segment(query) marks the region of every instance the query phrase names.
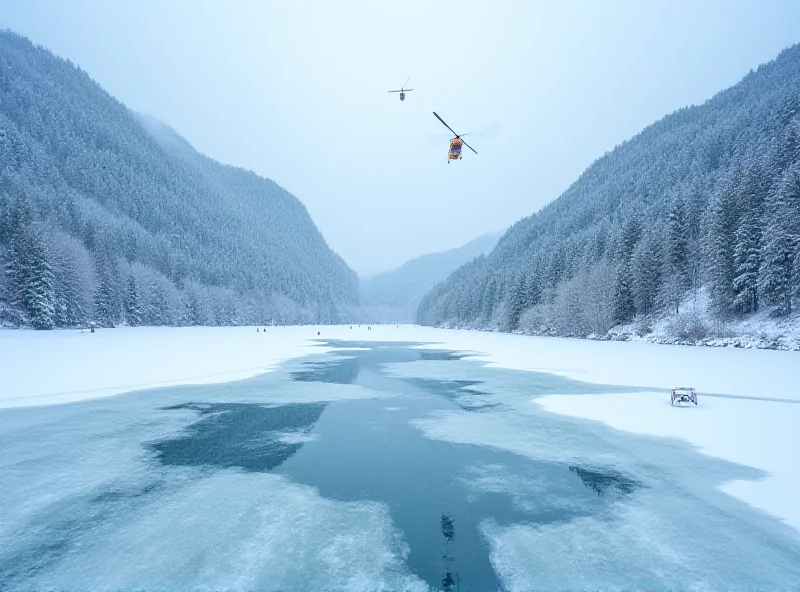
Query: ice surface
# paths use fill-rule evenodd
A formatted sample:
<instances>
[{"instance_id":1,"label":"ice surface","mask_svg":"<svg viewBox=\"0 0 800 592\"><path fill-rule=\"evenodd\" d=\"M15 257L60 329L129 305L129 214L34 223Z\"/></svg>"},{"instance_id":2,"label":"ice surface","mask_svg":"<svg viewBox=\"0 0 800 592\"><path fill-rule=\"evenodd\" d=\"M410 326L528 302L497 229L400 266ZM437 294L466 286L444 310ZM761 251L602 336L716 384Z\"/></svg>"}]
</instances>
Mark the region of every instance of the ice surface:
<instances>
[{"instance_id":1,"label":"ice surface","mask_svg":"<svg viewBox=\"0 0 800 592\"><path fill-rule=\"evenodd\" d=\"M574 495L572 488L575 478L565 470L559 479L554 479L553 475L523 474L511 472L506 466L497 464L483 464L469 468L460 480L477 494L491 493L509 495L517 508L529 514L538 515L542 519L548 515L557 516L557 521L563 521L565 517L569 517L592 514L596 507L584 497Z\"/></svg>"},{"instance_id":2,"label":"ice surface","mask_svg":"<svg viewBox=\"0 0 800 592\"><path fill-rule=\"evenodd\" d=\"M312 348L310 341L321 328L309 327L268 327L266 333L253 327L219 328L142 328L99 329L94 333L65 330L51 331L0 331L0 407L61 403L106 396L147 388L181 384L210 384L250 377L275 368L282 361L316 351L321 353L331 348Z\"/></svg>"},{"instance_id":3,"label":"ice surface","mask_svg":"<svg viewBox=\"0 0 800 592\"><path fill-rule=\"evenodd\" d=\"M795 531L719 490L718 484L735 479L755 479L759 472L700 455L682 441L630 435L564 416L563 423L548 420L533 408L489 413L445 412L413 422L429 437L462 444L479 443L541 460L569 463L572 476L611 501L604 513L581 512L584 500L558 495L559 487L551 480L545 485L536 474L512 475L499 466L478 466L462 477L474 490L508 495L526 510L556 508L573 516L568 520L539 523L498 524L488 519L481 524L483 534L490 543L492 564L509 591L550 590L787 590L800 580L800 538ZM571 395L577 399L596 395Z\"/></svg>"},{"instance_id":4,"label":"ice surface","mask_svg":"<svg viewBox=\"0 0 800 592\"><path fill-rule=\"evenodd\" d=\"M91 589L183 589L189 581L193 589L200 587L221 590L428 590L426 585L408 573L403 563L407 550L398 532L393 528L385 507L373 502L345 503L322 499L313 488L297 485L278 475L221 472L202 479L187 478L186 483L165 485L169 490L145 500L133 517L107 516L101 527L70 533L69 549L25 582L30 588ZM88 501L73 499L76 524L85 519ZM31 532L31 552L36 548L36 530Z\"/></svg>"},{"instance_id":5,"label":"ice surface","mask_svg":"<svg viewBox=\"0 0 800 592\"><path fill-rule=\"evenodd\" d=\"M280 362L312 353L323 353L332 349L313 342L317 339L334 339L431 342L420 348L476 352L474 358L496 367L547 372L596 383L662 388L688 384L705 393L800 399L800 352L670 346L642 343L608 342L537 337L473 331L443 330L409 325L354 327L344 326L269 327L256 333L255 327L128 328L100 329L94 334L75 331L0 331L0 407L73 401L165 385L218 383L249 377L275 368Z\"/></svg>"},{"instance_id":6,"label":"ice surface","mask_svg":"<svg viewBox=\"0 0 800 592\"><path fill-rule=\"evenodd\" d=\"M186 435L200 418L235 412L225 406L247 404L226 402L277 389L267 379L230 384L214 395L224 402L164 410L157 402L173 405L205 390L213 394L212 387L186 387L143 392L71 405L35 407L4 410L0 442L0 470L3 498L0 507L0 588L7 590L172 589L257 590L428 590L425 584L410 573L405 563L408 549L400 533L393 525L386 506L372 501L345 502L323 499L315 488L293 482L284 476L229 467L220 469L202 465L158 463L154 449L143 442L173 441ZM278 432L279 440L302 445L311 440L301 429ZM321 391L324 386L283 381L286 386Z\"/></svg>"},{"instance_id":7,"label":"ice surface","mask_svg":"<svg viewBox=\"0 0 800 592\"><path fill-rule=\"evenodd\" d=\"M783 518L787 523L800 530L800 505L796 501L800 485L800 464L797 460L800 441L797 434L800 423L800 403L766 401L699 396L699 406L670 407L668 393L641 392L617 394L572 396L558 395L540 398L536 401L552 412L600 421L616 429L637 433L681 438L697 446L705 454L767 471L768 476L758 481L735 481L722 486L723 490L753 505Z\"/></svg>"},{"instance_id":8,"label":"ice surface","mask_svg":"<svg viewBox=\"0 0 800 592\"><path fill-rule=\"evenodd\" d=\"M162 384L208 384L253 376L289 359L330 350L312 340L331 339L429 342L419 347L474 352L477 363L455 377L443 361L392 365L392 373L422 380L455 379L481 382L473 395L453 380L450 394L465 410L494 401L498 409L439 412L413 422L428 438L498 448L539 460L638 476L644 486L601 516L545 526L484 523L483 530L492 547L492 561L511 589L592 589L613 587L613 576L647 564L648 570L636 574L640 587L693 589L784 588L799 580L796 532L749 508L740 499L800 529L800 506L794 502L800 469L791 452L800 449L800 404L769 399L800 401L800 354L794 352L666 346L642 343L600 342L400 326L271 328L258 334L254 328L118 329L93 333L0 331L0 406L15 407L105 396ZM154 479L146 469L153 459L119 424L140 392L104 401L91 416L77 418L72 406L36 408L37 441L50 452L43 460L23 445L24 422L0 428L0 471L6 484L2 507L15 509L0 520L0 552L26 566L53 527L63 533L64 548L48 548L35 568L35 586L174 587L183 568L202 574L197 585L233 587L220 579L235 561L242 562L240 586L272 590L333 581L343 589L420 586L402 567L403 547L382 505L326 501L313 490L271 475L265 491L255 476L228 470L199 481L197 467L171 468L170 478ZM247 380L231 385L239 402L303 403L390 395L359 386L294 382L277 392ZM507 492L518 505L536 496L538 481L505 474L501 467L481 466L470 476L475 492ZM158 438L180 429L197 412L179 409L169 414L137 414L127 429ZM271 532L291 529L290 508L304 540L298 556L317 557L319 574L298 572L278 558L265 564L259 560L299 542ZM695 386L701 399L699 407L671 408L667 388L680 385ZM154 552L148 560L124 561L124 545L135 545L134 536L153 543ZM115 522L114 515L132 504L142 504L136 521ZM24 548L2 547L5 534L24 532ZM158 392L165 406L184 400L178 388ZM147 561L164 568L165 581L148 580ZM199 400L216 402L218 388L197 386ZM187 546L172 568L169 562L169 544ZM330 552L310 532L342 543ZM286 444L302 444L302 433L285 434ZM42 461L53 471L24 472ZM696 535L686 538L685 524L696 524ZM223 529L232 522L239 525L235 537ZM498 378L492 368L517 369ZM205 534L204 517L218 513ZM67 585L55 576L66 569L70 575ZM748 580L747 567L764 579L757 581ZM297 502L293 509L282 505L283 498ZM75 445L89 432L95 440ZM752 554L740 554L750 543Z\"/></svg>"},{"instance_id":9,"label":"ice surface","mask_svg":"<svg viewBox=\"0 0 800 592\"><path fill-rule=\"evenodd\" d=\"M289 444L306 443L317 439L317 435L301 432L285 432L278 435L278 440L284 443Z\"/></svg>"},{"instance_id":10,"label":"ice surface","mask_svg":"<svg viewBox=\"0 0 800 592\"><path fill-rule=\"evenodd\" d=\"M766 545L754 544L742 554L742 545L758 536L756 532L729 522L724 515L699 513L685 510L680 500L657 492L645 492L623 503L612 505L606 516L578 518L567 522L539 526L520 524L501 526L488 519L481 526L490 544L492 561L509 592L580 590L692 590L697 592L772 590L793 590L800 578L800 564L791 548L781 552L781 542ZM653 511L659 504L666 506L664 512ZM694 524L695 528L686 529L686 524ZM659 496L648 501L647 496Z\"/></svg>"},{"instance_id":11,"label":"ice surface","mask_svg":"<svg viewBox=\"0 0 800 592\"><path fill-rule=\"evenodd\" d=\"M638 342L623 342L541 337L472 331L440 330L425 328L413 333L415 340L436 342L418 347L476 352L472 359L486 362L489 366L550 373L593 383L667 389L677 386L693 386L701 393L715 393L761 397L791 398L800 401L800 352L662 345Z\"/></svg>"},{"instance_id":12,"label":"ice surface","mask_svg":"<svg viewBox=\"0 0 800 592\"><path fill-rule=\"evenodd\" d=\"M792 452L800 449L800 404L772 402L768 399L785 399L800 402L800 352L673 346L642 343L608 342L536 337L469 331L441 331L422 329L415 337L421 341L429 339L437 342L421 348L446 348L477 353L471 359L486 362L489 366L550 373L592 383L663 389L659 392L641 395L625 393L537 399L549 410L582 418L601 420L613 427L638 433L677 437L697 446L705 453L767 471L770 477L757 481L735 482L723 486L725 491L800 528L800 505L793 501L800 486L800 465ZM700 404L697 408L679 409L669 407L668 389L676 386L694 386L699 392ZM719 394L765 399L758 401L707 396ZM509 392L508 397L518 400L519 392Z\"/></svg>"}]
</instances>

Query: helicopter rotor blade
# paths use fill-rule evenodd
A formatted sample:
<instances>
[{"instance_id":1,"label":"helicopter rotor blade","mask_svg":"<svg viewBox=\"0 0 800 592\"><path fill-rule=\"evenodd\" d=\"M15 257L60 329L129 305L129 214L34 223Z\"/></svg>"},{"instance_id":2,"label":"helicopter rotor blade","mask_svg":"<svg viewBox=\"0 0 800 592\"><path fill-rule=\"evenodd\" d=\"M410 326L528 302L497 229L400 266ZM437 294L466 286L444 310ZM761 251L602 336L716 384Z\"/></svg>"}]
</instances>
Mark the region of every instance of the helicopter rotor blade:
<instances>
[{"instance_id":1,"label":"helicopter rotor blade","mask_svg":"<svg viewBox=\"0 0 800 592\"><path fill-rule=\"evenodd\" d=\"M413 89L405 89L405 92L409 92L415 90Z\"/></svg>"},{"instance_id":2,"label":"helicopter rotor blade","mask_svg":"<svg viewBox=\"0 0 800 592\"><path fill-rule=\"evenodd\" d=\"M404 91L398 90L391 90L387 92L390 92L388 93L402 92Z\"/></svg>"},{"instance_id":3,"label":"helicopter rotor blade","mask_svg":"<svg viewBox=\"0 0 800 592\"><path fill-rule=\"evenodd\" d=\"M447 124L444 121L436 112L432 112L442 124L446 127L458 138L458 134Z\"/></svg>"},{"instance_id":4,"label":"helicopter rotor blade","mask_svg":"<svg viewBox=\"0 0 800 592\"><path fill-rule=\"evenodd\" d=\"M462 143L472 150L477 156L478 153L462 139Z\"/></svg>"},{"instance_id":5,"label":"helicopter rotor blade","mask_svg":"<svg viewBox=\"0 0 800 592\"><path fill-rule=\"evenodd\" d=\"M411 77L410 74L404 83L403 83L402 87L405 87L409 82Z\"/></svg>"}]
</instances>

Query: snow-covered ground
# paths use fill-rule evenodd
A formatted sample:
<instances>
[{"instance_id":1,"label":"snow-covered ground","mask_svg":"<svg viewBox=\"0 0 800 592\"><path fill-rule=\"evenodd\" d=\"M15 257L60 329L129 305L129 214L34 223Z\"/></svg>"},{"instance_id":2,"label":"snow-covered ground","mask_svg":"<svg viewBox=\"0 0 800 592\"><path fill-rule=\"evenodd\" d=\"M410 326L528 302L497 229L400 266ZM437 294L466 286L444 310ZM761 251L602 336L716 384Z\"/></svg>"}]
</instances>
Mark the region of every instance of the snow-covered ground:
<instances>
[{"instance_id":1,"label":"snow-covered ground","mask_svg":"<svg viewBox=\"0 0 800 592\"><path fill-rule=\"evenodd\" d=\"M0 407L54 404L107 396L149 388L185 384L208 384L243 379L274 369L283 361L309 354L311 349L321 354L329 350L310 341L319 331L327 337L343 328L302 326L298 327L267 327L266 333L253 327L131 328L99 329L95 332L60 330L46 332L25 330L0 330Z\"/></svg>"},{"instance_id":2,"label":"snow-covered ground","mask_svg":"<svg viewBox=\"0 0 800 592\"><path fill-rule=\"evenodd\" d=\"M723 490L780 518L800 530L800 505L793 500L800 485L800 466L793 453L800 447L800 352L715 348L693 348L636 342L592 341L391 325L353 326L268 327L265 333L252 327L226 328L127 328L84 333L73 331L0 331L0 407L63 403L158 386L221 382L245 378L274 368L283 360L329 350L313 342L315 338L425 342L425 347L475 352L474 358L496 367L551 373L588 382L642 388L640 393L538 397L534 402L553 412L605 423L619 430L685 439L706 454L757 468L770 474L765 480L730 483ZM698 389L700 406L690 408L670 408L667 388L682 385Z\"/></svg>"},{"instance_id":3,"label":"snow-covered ground","mask_svg":"<svg viewBox=\"0 0 800 592\"><path fill-rule=\"evenodd\" d=\"M678 315L672 312L650 319L640 319L632 323L613 327L605 338L629 341L644 341L652 343L700 346L793 350L800 351L800 313L796 312L786 317L774 317L771 308L766 307L756 313L722 322L709 312L710 306L709 296L701 289L696 299L689 296L682 304Z\"/></svg>"}]
</instances>

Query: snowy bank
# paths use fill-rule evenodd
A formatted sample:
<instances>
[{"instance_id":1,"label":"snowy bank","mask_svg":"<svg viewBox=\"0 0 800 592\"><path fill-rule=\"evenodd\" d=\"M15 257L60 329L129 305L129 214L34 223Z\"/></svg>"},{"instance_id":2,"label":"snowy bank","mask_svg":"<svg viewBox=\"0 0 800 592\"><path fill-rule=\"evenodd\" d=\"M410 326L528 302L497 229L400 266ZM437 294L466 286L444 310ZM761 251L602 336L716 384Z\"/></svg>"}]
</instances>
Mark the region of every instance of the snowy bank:
<instances>
[{"instance_id":1,"label":"snowy bank","mask_svg":"<svg viewBox=\"0 0 800 592\"><path fill-rule=\"evenodd\" d=\"M695 309L687 308L678 315L670 314L651 319L644 318L632 323L612 328L602 339L629 341L644 341L652 343L714 347L729 347L751 349L791 350L800 351L800 312L784 317L773 317L768 309L736 319L724 322L714 318L708 311L708 305Z\"/></svg>"},{"instance_id":2,"label":"snowy bank","mask_svg":"<svg viewBox=\"0 0 800 592\"><path fill-rule=\"evenodd\" d=\"M331 328L303 326L299 327L269 327L256 333L256 327L196 327L182 328L152 327L99 329L94 333L72 330L41 331L23 330L0 330L0 407L12 407L64 403L149 388L187 384L209 384L242 379L275 369L282 361L314 353L323 353L331 349L312 344L318 330L330 338Z\"/></svg>"},{"instance_id":3,"label":"snowy bank","mask_svg":"<svg viewBox=\"0 0 800 592\"><path fill-rule=\"evenodd\" d=\"M437 342L423 348L437 347L475 352L471 359L486 362L489 366L556 374L591 383L666 390L684 384L695 387L702 396L709 393L763 398L786 398L800 401L800 353L788 351L751 350L732 348L694 348L639 342L601 341L553 337L545 337L463 330L420 328L412 333L415 339Z\"/></svg>"}]
</instances>

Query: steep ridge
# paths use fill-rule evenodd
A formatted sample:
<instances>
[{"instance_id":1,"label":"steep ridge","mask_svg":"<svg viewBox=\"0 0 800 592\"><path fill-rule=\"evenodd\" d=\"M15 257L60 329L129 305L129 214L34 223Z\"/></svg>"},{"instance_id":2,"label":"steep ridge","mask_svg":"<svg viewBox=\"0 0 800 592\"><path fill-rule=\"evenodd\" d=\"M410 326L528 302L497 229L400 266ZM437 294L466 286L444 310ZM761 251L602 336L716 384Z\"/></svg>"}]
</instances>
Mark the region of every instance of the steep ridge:
<instances>
[{"instance_id":1,"label":"steep ridge","mask_svg":"<svg viewBox=\"0 0 800 592\"><path fill-rule=\"evenodd\" d=\"M701 339L728 323L768 311L772 315L789 317L800 299L800 94L800 45L795 45L702 105L684 108L661 119L593 163L558 199L509 228L492 253L463 265L424 297L417 312L421 324L486 328L570 336L604 335L614 326L637 320L646 332L649 323L668 317L678 336Z\"/></svg>"},{"instance_id":2,"label":"steep ridge","mask_svg":"<svg viewBox=\"0 0 800 592\"><path fill-rule=\"evenodd\" d=\"M13 32L0 32L0 262L5 272L0 280L0 324L23 326L73 326L93 322L108 326L120 323L156 325L342 321L359 303L357 275L330 249L300 201L272 181L239 168L223 165L195 151L185 140L167 126L150 117L132 113L75 66Z\"/></svg>"}]
</instances>

